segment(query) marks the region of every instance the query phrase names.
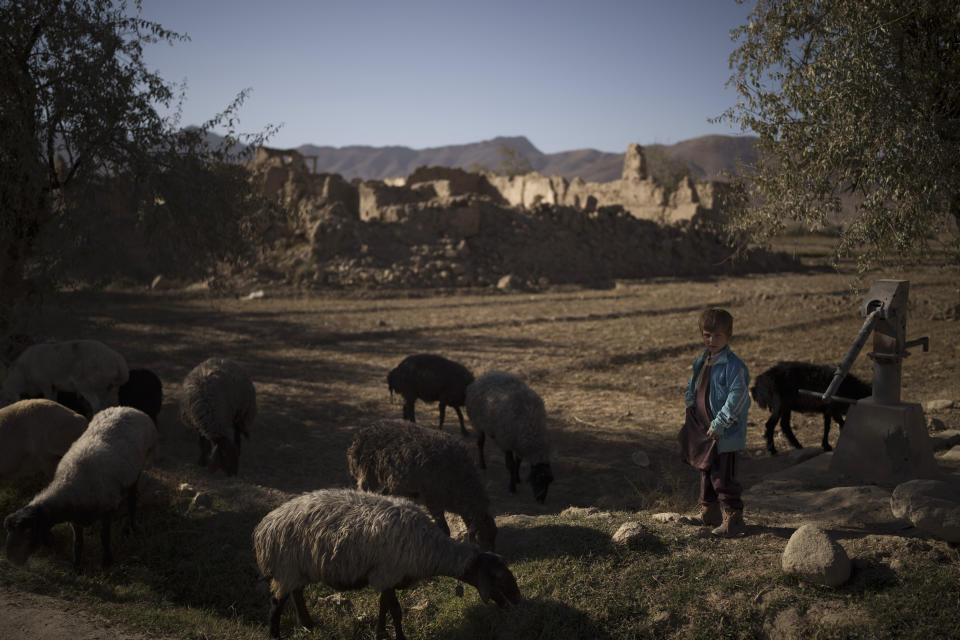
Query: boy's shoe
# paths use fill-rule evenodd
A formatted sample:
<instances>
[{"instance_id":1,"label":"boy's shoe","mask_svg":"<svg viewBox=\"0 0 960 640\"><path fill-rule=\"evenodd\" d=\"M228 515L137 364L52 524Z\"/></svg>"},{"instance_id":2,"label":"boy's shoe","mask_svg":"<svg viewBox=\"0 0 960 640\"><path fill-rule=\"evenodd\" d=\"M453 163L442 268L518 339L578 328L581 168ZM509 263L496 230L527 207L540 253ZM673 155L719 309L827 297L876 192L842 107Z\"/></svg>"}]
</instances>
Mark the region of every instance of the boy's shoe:
<instances>
[{"instance_id":1,"label":"boy's shoe","mask_svg":"<svg viewBox=\"0 0 960 640\"><path fill-rule=\"evenodd\" d=\"M713 536L726 537L734 537L745 533L745 524L743 520L742 509L738 510L728 511L724 508L723 515L723 521L719 526L712 530Z\"/></svg>"},{"instance_id":2,"label":"boy's shoe","mask_svg":"<svg viewBox=\"0 0 960 640\"><path fill-rule=\"evenodd\" d=\"M700 518L700 525L715 527L722 524L722 512L718 502L714 502L707 505L701 505Z\"/></svg>"}]
</instances>

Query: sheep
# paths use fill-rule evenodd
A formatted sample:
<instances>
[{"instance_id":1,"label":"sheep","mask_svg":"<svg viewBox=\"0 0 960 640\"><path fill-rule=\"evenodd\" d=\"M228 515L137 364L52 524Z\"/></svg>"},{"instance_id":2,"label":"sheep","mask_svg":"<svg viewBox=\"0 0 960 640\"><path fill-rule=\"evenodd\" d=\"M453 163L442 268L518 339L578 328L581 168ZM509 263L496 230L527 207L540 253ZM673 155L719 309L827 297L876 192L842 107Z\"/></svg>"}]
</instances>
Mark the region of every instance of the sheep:
<instances>
[{"instance_id":1,"label":"sheep","mask_svg":"<svg viewBox=\"0 0 960 640\"><path fill-rule=\"evenodd\" d=\"M48 539L50 527L61 522L70 521L74 532L73 563L75 571L80 572L82 567L83 527L99 520L101 528L102 566L107 568L113 561L110 545L110 525L114 513L126 501L132 527L136 505L138 479L149 455L157 442L157 431L151 420L141 411L127 407L110 407L97 413L81 436L72 444L58 464L51 482L24 507L6 517L3 524L7 532L6 556L14 564L23 565L41 541Z\"/></svg>"},{"instance_id":2,"label":"sheep","mask_svg":"<svg viewBox=\"0 0 960 640\"><path fill-rule=\"evenodd\" d=\"M56 391L55 402L69 409L74 412L83 416L89 421L92 417L94 413L93 407L84 395L75 392L65 391ZM20 400L33 399L44 399L42 394L25 394L20 394Z\"/></svg>"},{"instance_id":3,"label":"sheep","mask_svg":"<svg viewBox=\"0 0 960 640\"><path fill-rule=\"evenodd\" d=\"M386 612L391 612L397 640L405 639L401 623L401 608L394 590L407 587L418 580L439 575L449 576L474 585L485 603L491 598L501 607L519 603L521 595L514 576L499 556L478 550L476 546L454 540L442 533L425 512L405 498L377 495L349 489L321 489L292 499L267 514L254 529L252 538L258 566L270 584L271 608L269 617L270 635L278 638L280 618L287 599L292 594L300 625L311 629L313 624L304 602L303 587L319 581L336 590L358 589L368 585L381 593L376 638L386 637Z\"/></svg>"},{"instance_id":4,"label":"sheep","mask_svg":"<svg viewBox=\"0 0 960 640\"><path fill-rule=\"evenodd\" d=\"M790 426L791 410L806 413L822 413L824 422L823 436L821 446L826 451L832 450L828 437L832 419L838 423L838 427L842 429L848 404L838 402L826 403L816 397L799 394L800 389L822 392L827 389L834 375L834 370L828 366L792 361L781 361L757 376L750 394L760 407L769 409L771 414L765 425L764 435L767 449L772 456L778 454L774 445L773 432L778 419L784 435L795 448L802 448ZM872 395L872 386L849 373L839 385L836 395L857 400Z\"/></svg>"},{"instance_id":5,"label":"sheep","mask_svg":"<svg viewBox=\"0 0 960 640\"><path fill-rule=\"evenodd\" d=\"M121 406L129 406L139 409L151 417L155 425L158 425L158 415L162 407L163 399L162 381L152 370L140 368L131 368L129 372L129 379L118 389L118 401Z\"/></svg>"},{"instance_id":6,"label":"sheep","mask_svg":"<svg viewBox=\"0 0 960 640\"><path fill-rule=\"evenodd\" d=\"M38 473L47 481L51 478L59 461L72 444L85 430L88 422L86 418L56 402L44 399L29 399L16 402L0 409L0 480L11 480Z\"/></svg>"},{"instance_id":7,"label":"sheep","mask_svg":"<svg viewBox=\"0 0 960 640\"><path fill-rule=\"evenodd\" d=\"M348 467L360 490L407 497L425 506L445 534L451 534L443 512L448 511L459 514L466 524L469 538L476 541L482 551L495 551L496 524L489 512L489 499L482 480L465 446L447 434L421 428L409 421L397 419L376 420L356 434L347 450Z\"/></svg>"},{"instance_id":8,"label":"sheep","mask_svg":"<svg viewBox=\"0 0 960 640\"><path fill-rule=\"evenodd\" d=\"M478 433L478 441L480 467L485 469L484 446L486 434L505 452L506 465L510 474L509 491L514 494L519 481L519 470L522 459L527 459L532 467L529 478L537 503L544 503L549 485L553 479L549 459L549 449L545 426L545 408L540 396L512 374L499 371L492 371L480 377L467 388L466 409L471 422Z\"/></svg>"},{"instance_id":9,"label":"sheep","mask_svg":"<svg viewBox=\"0 0 960 640\"><path fill-rule=\"evenodd\" d=\"M419 354L406 357L399 365L389 372L387 379L390 393L397 392L404 398L403 418L415 423L415 403L418 398L427 402L439 402L439 411L440 415L439 428L443 427L446 406L452 406L457 414L462 435L468 435L460 407L464 405L466 388L474 379L473 374L464 366L441 356L432 354Z\"/></svg>"},{"instance_id":10,"label":"sheep","mask_svg":"<svg viewBox=\"0 0 960 640\"><path fill-rule=\"evenodd\" d=\"M18 400L23 396L40 396L54 401L58 391L79 393L89 402L94 411L116 404L117 389L128 379L128 368L123 356L97 340L73 340L56 343L37 344L27 347L10 367L0 393L0 405L9 404Z\"/></svg>"},{"instance_id":11,"label":"sheep","mask_svg":"<svg viewBox=\"0 0 960 640\"><path fill-rule=\"evenodd\" d=\"M199 435L200 456L199 461L200 466L208 466L214 472L222 467L228 476L237 475L242 436L249 439L249 431L257 412L255 387L238 362L223 358L209 358L190 371L183 382L180 401L180 418L187 425L197 430Z\"/></svg>"}]
</instances>

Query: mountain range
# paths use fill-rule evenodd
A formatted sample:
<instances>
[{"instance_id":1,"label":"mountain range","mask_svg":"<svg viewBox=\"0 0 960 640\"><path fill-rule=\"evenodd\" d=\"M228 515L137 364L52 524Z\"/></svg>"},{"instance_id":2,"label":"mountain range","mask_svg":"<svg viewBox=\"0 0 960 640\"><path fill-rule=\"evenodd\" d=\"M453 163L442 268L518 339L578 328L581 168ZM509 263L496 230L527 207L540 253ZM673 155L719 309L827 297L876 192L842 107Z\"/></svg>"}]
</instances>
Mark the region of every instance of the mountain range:
<instances>
[{"instance_id":1,"label":"mountain range","mask_svg":"<svg viewBox=\"0 0 960 640\"><path fill-rule=\"evenodd\" d=\"M525 166L547 176L559 175L571 180L577 177L589 182L606 182L619 179L622 173L624 154L585 149L544 154L524 136L500 137L474 143L419 149L400 146L352 146L336 147L305 144L295 149L303 155L317 157L316 172L321 173L337 173L345 178L378 179L407 176L420 166L457 167L468 170L495 170L510 166ZM670 145L644 145L650 171L660 163L673 161L686 164L694 181L724 180L723 172L735 172L738 160L749 163L756 159L756 137L709 135L683 141Z\"/></svg>"}]
</instances>

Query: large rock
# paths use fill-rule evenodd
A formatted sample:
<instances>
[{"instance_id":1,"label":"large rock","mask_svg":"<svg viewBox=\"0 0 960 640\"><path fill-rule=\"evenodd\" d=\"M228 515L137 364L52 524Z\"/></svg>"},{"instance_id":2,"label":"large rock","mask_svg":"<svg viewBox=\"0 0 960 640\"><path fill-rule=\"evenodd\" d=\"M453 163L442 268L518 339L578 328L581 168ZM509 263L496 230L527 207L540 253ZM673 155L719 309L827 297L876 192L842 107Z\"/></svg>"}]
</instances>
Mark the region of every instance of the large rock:
<instances>
[{"instance_id":1,"label":"large rock","mask_svg":"<svg viewBox=\"0 0 960 640\"><path fill-rule=\"evenodd\" d=\"M807 524L797 529L788 541L781 558L781 566L785 572L797 575L802 580L832 587L836 587L847 581L851 574L851 561L842 546L830 538L828 534L817 526Z\"/></svg>"},{"instance_id":2,"label":"large rock","mask_svg":"<svg viewBox=\"0 0 960 640\"><path fill-rule=\"evenodd\" d=\"M920 530L949 542L960 543L960 487L940 480L913 480L898 485L894 490L891 497L891 508L895 516L909 521Z\"/></svg>"}]
</instances>

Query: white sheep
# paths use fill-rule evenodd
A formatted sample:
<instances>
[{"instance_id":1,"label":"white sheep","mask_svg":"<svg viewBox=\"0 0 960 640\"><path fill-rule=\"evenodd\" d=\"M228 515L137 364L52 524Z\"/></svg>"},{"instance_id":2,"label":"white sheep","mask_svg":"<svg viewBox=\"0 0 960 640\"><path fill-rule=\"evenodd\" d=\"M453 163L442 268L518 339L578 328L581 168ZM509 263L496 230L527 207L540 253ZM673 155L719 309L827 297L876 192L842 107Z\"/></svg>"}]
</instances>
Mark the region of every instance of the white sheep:
<instances>
[{"instance_id":1,"label":"white sheep","mask_svg":"<svg viewBox=\"0 0 960 640\"><path fill-rule=\"evenodd\" d=\"M540 396L515 376L506 372L492 371L480 377L467 388L465 409L478 435L480 467L485 469L484 449L485 437L489 436L505 453L506 466L510 474L509 489L513 494L519 481L519 469L522 459L528 460L531 467L529 479L537 502L543 503L553 477L549 460L549 449L545 425L546 420L544 404Z\"/></svg>"},{"instance_id":2,"label":"white sheep","mask_svg":"<svg viewBox=\"0 0 960 640\"><path fill-rule=\"evenodd\" d=\"M180 398L180 419L187 425L196 429L199 434L200 457L199 464L206 467L209 462L211 470L215 471L222 467L228 475L237 475L242 435L249 439L249 430L257 414L256 395L254 385L242 367L233 360L221 358L209 358L190 371L184 380Z\"/></svg>"},{"instance_id":3,"label":"white sheep","mask_svg":"<svg viewBox=\"0 0 960 640\"><path fill-rule=\"evenodd\" d=\"M52 476L57 464L71 445L86 429L88 422L86 418L56 402L44 399L31 399L16 402L0 409L0 480L11 480L33 474L40 473L46 481Z\"/></svg>"},{"instance_id":4,"label":"white sheep","mask_svg":"<svg viewBox=\"0 0 960 640\"><path fill-rule=\"evenodd\" d=\"M443 512L448 511L460 515L466 524L469 538L476 541L482 551L494 551L497 530L494 518L489 514L490 502L482 479L466 447L457 439L436 430L422 428L409 421L397 419L376 420L356 434L347 450L348 467L360 490L407 497L425 506L445 534L451 534Z\"/></svg>"},{"instance_id":5,"label":"white sheep","mask_svg":"<svg viewBox=\"0 0 960 640\"><path fill-rule=\"evenodd\" d=\"M270 635L278 638L280 617L287 598L293 596L299 624L312 629L313 624L304 602L303 587L319 581L336 590L358 589L368 585L381 593L376 638L386 637L386 612L390 611L398 640L404 639L401 623L401 609L394 590L409 586L417 580L439 575L454 577L475 586L484 602L492 598L500 606L517 603L521 597L515 578L499 556L479 551L474 545L453 540L441 532L424 511L404 498L376 495L348 489L324 489L296 497L267 514L253 531L254 550L262 574L270 581L271 598Z\"/></svg>"},{"instance_id":6,"label":"white sheep","mask_svg":"<svg viewBox=\"0 0 960 640\"><path fill-rule=\"evenodd\" d=\"M74 392L83 396L90 404L94 411L117 404L117 393L120 386L127 381L129 373L125 358L101 342L94 340L72 340L55 343L36 344L26 348L9 368L0 393L0 405L13 403L25 396L55 400L58 392Z\"/></svg>"},{"instance_id":7,"label":"white sheep","mask_svg":"<svg viewBox=\"0 0 960 640\"><path fill-rule=\"evenodd\" d=\"M83 527L99 520L101 524L102 563L105 568L113 562L110 547L110 526L113 515L126 500L132 525L136 504L138 478L157 440L157 431L151 419L141 411L128 407L110 407L96 414L83 434L72 444L58 464L51 482L23 508L7 516L4 523L7 532L6 555L12 563L23 565L40 542L48 536L50 528L57 523L70 521L74 535L74 568L79 572L82 565Z\"/></svg>"}]
</instances>

